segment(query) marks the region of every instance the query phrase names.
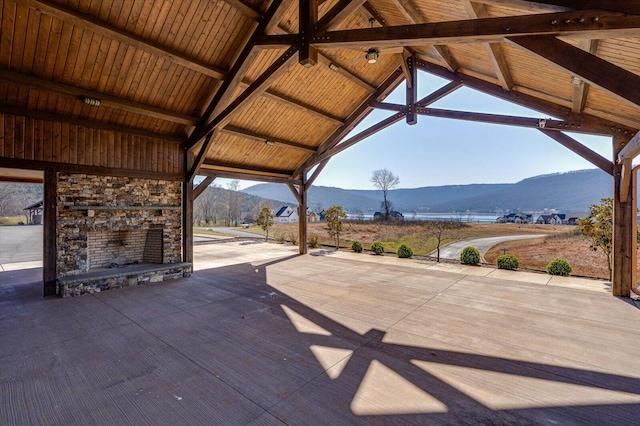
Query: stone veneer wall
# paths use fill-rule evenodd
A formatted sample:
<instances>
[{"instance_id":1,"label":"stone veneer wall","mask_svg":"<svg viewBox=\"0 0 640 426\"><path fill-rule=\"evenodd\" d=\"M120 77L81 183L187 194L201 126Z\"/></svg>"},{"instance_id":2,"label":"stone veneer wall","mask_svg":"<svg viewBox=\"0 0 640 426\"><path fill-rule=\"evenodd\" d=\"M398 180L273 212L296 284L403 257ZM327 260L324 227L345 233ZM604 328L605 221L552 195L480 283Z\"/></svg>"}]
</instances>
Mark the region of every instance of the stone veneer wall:
<instances>
[{"instance_id":1,"label":"stone veneer wall","mask_svg":"<svg viewBox=\"0 0 640 426\"><path fill-rule=\"evenodd\" d=\"M89 269L87 239L88 232L146 230L160 228L164 230L162 239L163 251L162 263L181 263L181 182L174 181L59 173L58 177L57 210L57 276L62 277L86 273ZM73 210L68 208L75 206L100 206L114 209ZM154 210L143 208L150 206L171 206L175 209ZM129 210L133 206L141 209Z\"/></svg>"}]
</instances>

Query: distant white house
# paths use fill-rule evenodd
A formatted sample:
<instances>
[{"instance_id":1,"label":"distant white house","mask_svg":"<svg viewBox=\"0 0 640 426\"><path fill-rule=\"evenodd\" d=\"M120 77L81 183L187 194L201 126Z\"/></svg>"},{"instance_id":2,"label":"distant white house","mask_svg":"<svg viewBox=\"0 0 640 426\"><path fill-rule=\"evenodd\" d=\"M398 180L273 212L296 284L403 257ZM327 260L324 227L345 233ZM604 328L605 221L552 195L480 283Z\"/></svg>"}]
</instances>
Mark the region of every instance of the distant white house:
<instances>
[{"instance_id":1,"label":"distant white house","mask_svg":"<svg viewBox=\"0 0 640 426\"><path fill-rule=\"evenodd\" d=\"M519 212L517 213L511 213L497 218L496 223L507 223L524 224L528 224L533 223L533 215Z\"/></svg>"},{"instance_id":2,"label":"distant white house","mask_svg":"<svg viewBox=\"0 0 640 426\"><path fill-rule=\"evenodd\" d=\"M544 224L559 225L566 224L566 214L544 214L539 216L535 223L538 224Z\"/></svg>"},{"instance_id":3,"label":"distant white house","mask_svg":"<svg viewBox=\"0 0 640 426\"><path fill-rule=\"evenodd\" d=\"M296 209L289 206L282 206L275 214L274 223L296 223L300 220Z\"/></svg>"},{"instance_id":4,"label":"distant white house","mask_svg":"<svg viewBox=\"0 0 640 426\"><path fill-rule=\"evenodd\" d=\"M299 223L299 208L295 208L288 206L283 206L275 212L274 223ZM307 217L307 222L315 222L319 220L318 215L310 209L307 209L306 215Z\"/></svg>"}]
</instances>

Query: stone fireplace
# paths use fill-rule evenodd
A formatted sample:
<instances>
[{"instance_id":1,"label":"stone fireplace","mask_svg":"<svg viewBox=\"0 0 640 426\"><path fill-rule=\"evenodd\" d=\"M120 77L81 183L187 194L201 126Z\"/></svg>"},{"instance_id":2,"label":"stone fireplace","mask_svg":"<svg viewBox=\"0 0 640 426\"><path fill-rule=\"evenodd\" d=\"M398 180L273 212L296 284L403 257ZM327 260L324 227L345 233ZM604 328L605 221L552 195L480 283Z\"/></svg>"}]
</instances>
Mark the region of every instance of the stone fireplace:
<instances>
[{"instance_id":1,"label":"stone fireplace","mask_svg":"<svg viewBox=\"0 0 640 426\"><path fill-rule=\"evenodd\" d=\"M57 219L57 269L58 295L68 296L181 277L191 272L191 264L181 263L181 183L174 181L59 173L58 178Z\"/></svg>"}]
</instances>

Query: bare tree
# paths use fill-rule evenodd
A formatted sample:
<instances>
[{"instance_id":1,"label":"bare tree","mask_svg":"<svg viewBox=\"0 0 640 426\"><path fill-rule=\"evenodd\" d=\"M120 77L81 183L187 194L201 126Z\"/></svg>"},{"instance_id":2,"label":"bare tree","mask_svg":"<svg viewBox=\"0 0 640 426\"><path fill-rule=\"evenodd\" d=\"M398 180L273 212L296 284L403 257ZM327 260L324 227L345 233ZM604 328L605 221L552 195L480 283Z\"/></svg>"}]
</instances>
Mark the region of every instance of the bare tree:
<instances>
[{"instance_id":1,"label":"bare tree","mask_svg":"<svg viewBox=\"0 0 640 426\"><path fill-rule=\"evenodd\" d=\"M426 221L424 225L428 237L432 237L436 239L437 261L438 263L440 260L440 247L444 241L449 240L458 239L461 229L470 226L459 221Z\"/></svg>"},{"instance_id":2,"label":"bare tree","mask_svg":"<svg viewBox=\"0 0 640 426\"><path fill-rule=\"evenodd\" d=\"M388 191L397 187L400 181L398 177L384 167L384 169L373 170L370 180L376 188L380 189L383 193L383 201L381 206L385 216L385 220L389 220L392 207L392 203L387 199Z\"/></svg>"},{"instance_id":3,"label":"bare tree","mask_svg":"<svg viewBox=\"0 0 640 426\"><path fill-rule=\"evenodd\" d=\"M228 226L237 226L241 208L241 201L242 195L239 191L239 180L233 180L227 184L228 196L228 213L227 217L228 221Z\"/></svg>"}]
</instances>

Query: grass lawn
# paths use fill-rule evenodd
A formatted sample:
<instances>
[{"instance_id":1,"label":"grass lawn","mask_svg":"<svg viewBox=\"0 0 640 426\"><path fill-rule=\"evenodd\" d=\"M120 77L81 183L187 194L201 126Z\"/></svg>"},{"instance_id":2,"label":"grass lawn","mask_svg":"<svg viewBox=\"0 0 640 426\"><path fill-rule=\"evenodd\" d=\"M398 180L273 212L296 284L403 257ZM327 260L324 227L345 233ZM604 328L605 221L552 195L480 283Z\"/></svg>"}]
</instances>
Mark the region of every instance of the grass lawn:
<instances>
[{"instance_id":1,"label":"grass lawn","mask_svg":"<svg viewBox=\"0 0 640 426\"><path fill-rule=\"evenodd\" d=\"M13 225L26 224L27 220L25 216L16 216L12 217L0 217L0 226L5 225Z\"/></svg>"}]
</instances>

